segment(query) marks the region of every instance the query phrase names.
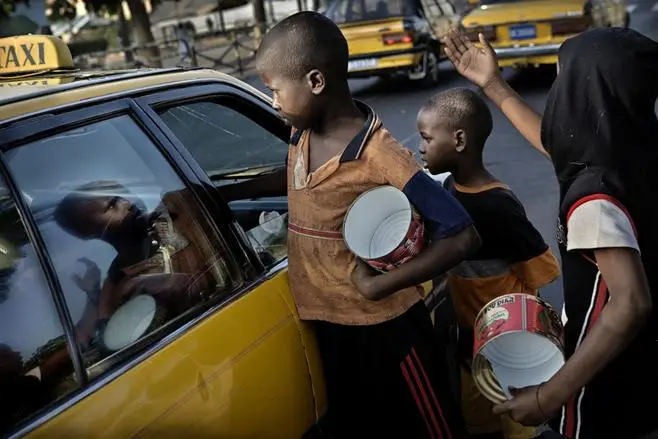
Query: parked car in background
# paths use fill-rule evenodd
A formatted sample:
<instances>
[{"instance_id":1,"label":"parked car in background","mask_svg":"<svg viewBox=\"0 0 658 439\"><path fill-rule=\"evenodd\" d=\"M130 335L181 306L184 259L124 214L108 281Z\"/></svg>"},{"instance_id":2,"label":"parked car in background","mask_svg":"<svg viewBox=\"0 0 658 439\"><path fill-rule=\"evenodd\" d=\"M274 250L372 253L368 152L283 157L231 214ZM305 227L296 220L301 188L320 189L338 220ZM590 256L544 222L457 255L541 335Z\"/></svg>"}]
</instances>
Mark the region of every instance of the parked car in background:
<instances>
[{"instance_id":1,"label":"parked car in background","mask_svg":"<svg viewBox=\"0 0 658 439\"><path fill-rule=\"evenodd\" d=\"M439 81L439 64L441 56L439 37L427 17L423 3L419 0L334 0L324 13L340 27L348 42L350 58L348 69L350 77L386 77L394 75L406 75L409 79L419 81L424 85L433 85Z\"/></svg>"},{"instance_id":2,"label":"parked car in background","mask_svg":"<svg viewBox=\"0 0 658 439\"><path fill-rule=\"evenodd\" d=\"M462 31L471 41L477 41L479 32L484 34L496 51L501 67L520 67L556 64L558 49L565 40L593 27L628 27L630 18L626 10L624 0L480 0L475 7L466 13L461 20Z\"/></svg>"}]
</instances>

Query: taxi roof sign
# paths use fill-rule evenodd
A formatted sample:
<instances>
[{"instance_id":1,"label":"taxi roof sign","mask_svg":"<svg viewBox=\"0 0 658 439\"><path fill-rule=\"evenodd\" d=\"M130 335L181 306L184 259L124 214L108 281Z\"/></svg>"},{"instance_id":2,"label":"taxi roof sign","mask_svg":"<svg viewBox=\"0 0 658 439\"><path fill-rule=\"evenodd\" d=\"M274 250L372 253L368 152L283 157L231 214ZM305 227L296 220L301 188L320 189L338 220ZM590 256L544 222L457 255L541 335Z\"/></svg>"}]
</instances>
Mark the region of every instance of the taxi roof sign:
<instances>
[{"instance_id":1,"label":"taxi roof sign","mask_svg":"<svg viewBox=\"0 0 658 439\"><path fill-rule=\"evenodd\" d=\"M67 45L59 38L48 35L27 35L14 37L0 38L0 76L11 76L44 72L68 70L75 69L71 53Z\"/></svg>"}]
</instances>

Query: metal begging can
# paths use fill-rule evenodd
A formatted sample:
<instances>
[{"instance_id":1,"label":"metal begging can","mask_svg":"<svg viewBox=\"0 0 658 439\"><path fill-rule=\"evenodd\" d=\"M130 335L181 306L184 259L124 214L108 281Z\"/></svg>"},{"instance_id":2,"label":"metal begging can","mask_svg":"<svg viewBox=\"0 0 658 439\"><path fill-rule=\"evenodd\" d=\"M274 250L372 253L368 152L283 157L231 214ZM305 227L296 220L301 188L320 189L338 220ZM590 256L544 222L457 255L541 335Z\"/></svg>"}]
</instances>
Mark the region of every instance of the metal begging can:
<instances>
[{"instance_id":1,"label":"metal begging can","mask_svg":"<svg viewBox=\"0 0 658 439\"><path fill-rule=\"evenodd\" d=\"M478 389L486 398L495 403L500 403L511 397L509 387L521 388L540 384L551 378L563 365L565 361L563 342L564 329L559 315L551 305L539 298L532 295L519 293L500 296L486 304L476 317L474 329L474 357L472 365L472 374Z\"/></svg>"},{"instance_id":2,"label":"metal begging can","mask_svg":"<svg viewBox=\"0 0 658 439\"><path fill-rule=\"evenodd\" d=\"M352 204L345 217L343 227L343 234L347 248L358 257L379 271L389 271L403 264L420 253L425 245L425 233L423 221L402 191L392 186L381 186L362 193Z\"/></svg>"}]
</instances>

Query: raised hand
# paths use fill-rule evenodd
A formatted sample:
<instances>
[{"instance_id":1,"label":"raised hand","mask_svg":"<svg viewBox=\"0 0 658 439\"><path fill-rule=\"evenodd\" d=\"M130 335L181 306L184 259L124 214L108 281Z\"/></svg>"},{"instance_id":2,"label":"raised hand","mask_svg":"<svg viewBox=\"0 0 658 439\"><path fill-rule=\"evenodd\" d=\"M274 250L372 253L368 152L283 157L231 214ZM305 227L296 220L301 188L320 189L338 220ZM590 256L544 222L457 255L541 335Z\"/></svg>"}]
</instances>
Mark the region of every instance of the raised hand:
<instances>
[{"instance_id":1,"label":"raised hand","mask_svg":"<svg viewBox=\"0 0 658 439\"><path fill-rule=\"evenodd\" d=\"M443 38L444 49L447 56L460 74L483 89L500 77L497 59L494 49L481 33L479 36L479 40L483 47L478 47L465 37L452 30Z\"/></svg>"}]
</instances>

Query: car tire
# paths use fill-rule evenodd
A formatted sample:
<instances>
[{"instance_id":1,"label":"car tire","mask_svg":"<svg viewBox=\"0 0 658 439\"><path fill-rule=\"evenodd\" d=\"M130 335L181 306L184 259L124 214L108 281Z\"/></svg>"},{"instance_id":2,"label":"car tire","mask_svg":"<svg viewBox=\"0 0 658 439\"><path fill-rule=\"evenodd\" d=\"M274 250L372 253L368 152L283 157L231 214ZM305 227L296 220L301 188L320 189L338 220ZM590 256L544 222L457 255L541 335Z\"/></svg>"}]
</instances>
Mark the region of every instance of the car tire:
<instances>
[{"instance_id":1,"label":"car tire","mask_svg":"<svg viewBox=\"0 0 658 439\"><path fill-rule=\"evenodd\" d=\"M439 66L440 62L437 54L433 51L428 51L425 53L426 61L426 73L425 77L420 80L420 85L424 88L434 87L439 83L440 79L440 75Z\"/></svg>"}]
</instances>

